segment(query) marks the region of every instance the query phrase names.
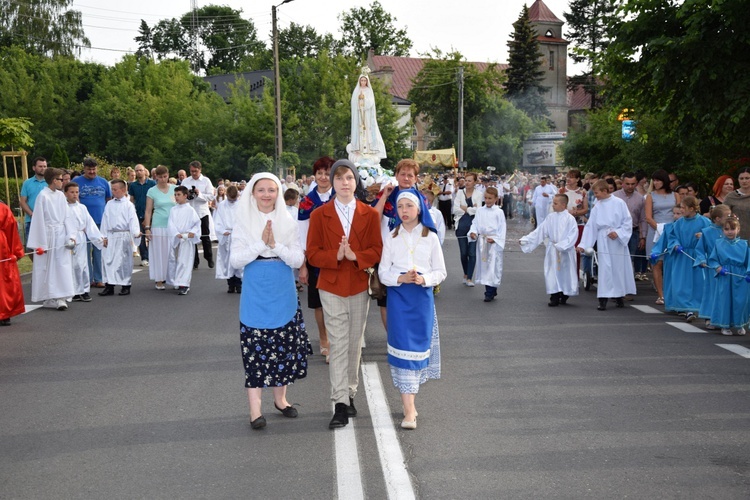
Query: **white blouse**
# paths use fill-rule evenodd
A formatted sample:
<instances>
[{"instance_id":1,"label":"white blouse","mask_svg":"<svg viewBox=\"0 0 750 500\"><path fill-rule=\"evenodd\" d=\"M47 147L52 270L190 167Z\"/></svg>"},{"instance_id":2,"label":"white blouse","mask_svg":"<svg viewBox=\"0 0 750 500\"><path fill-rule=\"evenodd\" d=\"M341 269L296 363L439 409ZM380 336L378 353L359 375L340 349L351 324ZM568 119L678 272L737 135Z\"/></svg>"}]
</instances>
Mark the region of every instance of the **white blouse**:
<instances>
[{"instance_id":1,"label":"white blouse","mask_svg":"<svg viewBox=\"0 0 750 500\"><path fill-rule=\"evenodd\" d=\"M394 239L392 231L383 241L383 247L379 271L379 276L382 283L387 286L398 286L402 284L397 281L400 275L414 269L424 277L424 287L432 287L443 281L447 275L443 254L438 237L434 232L430 231L426 237L422 236L422 224L418 224L410 233L401 226L398 234Z\"/></svg>"}]
</instances>

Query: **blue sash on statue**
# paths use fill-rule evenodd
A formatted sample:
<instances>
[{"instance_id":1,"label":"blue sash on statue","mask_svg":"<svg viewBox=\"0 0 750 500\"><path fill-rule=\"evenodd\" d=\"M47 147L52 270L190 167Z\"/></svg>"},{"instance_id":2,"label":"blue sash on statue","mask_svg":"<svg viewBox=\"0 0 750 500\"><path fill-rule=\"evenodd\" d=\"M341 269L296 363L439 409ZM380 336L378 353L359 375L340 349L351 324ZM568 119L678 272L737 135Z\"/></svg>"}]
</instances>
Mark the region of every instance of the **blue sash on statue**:
<instances>
[{"instance_id":1,"label":"blue sash on statue","mask_svg":"<svg viewBox=\"0 0 750 500\"><path fill-rule=\"evenodd\" d=\"M274 329L282 327L289 323L295 316L297 309L297 296L294 277L292 269L282 261L277 259L264 259L260 258L250 263L244 268L240 306L240 321L246 326L262 329Z\"/></svg>"},{"instance_id":2,"label":"blue sash on statue","mask_svg":"<svg viewBox=\"0 0 750 500\"><path fill-rule=\"evenodd\" d=\"M395 367L413 370L420 370L428 367L434 318L434 297L432 288L413 284L401 284L400 286L388 287L387 298L388 315L387 319L388 333L388 363Z\"/></svg>"}]
</instances>

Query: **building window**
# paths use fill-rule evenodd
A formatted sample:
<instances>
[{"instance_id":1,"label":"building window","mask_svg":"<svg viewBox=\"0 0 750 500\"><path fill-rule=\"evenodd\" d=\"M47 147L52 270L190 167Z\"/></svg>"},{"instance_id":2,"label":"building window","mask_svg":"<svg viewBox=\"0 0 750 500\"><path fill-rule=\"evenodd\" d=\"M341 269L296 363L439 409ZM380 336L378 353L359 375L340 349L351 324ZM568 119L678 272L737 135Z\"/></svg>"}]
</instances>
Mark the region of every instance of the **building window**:
<instances>
[{"instance_id":1,"label":"building window","mask_svg":"<svg viewBox=\"0 0 750 500\"><path fill-rule=\"evenodd\" d=\"M412 136L415 137L418 135L416 126L415 125L412 129Z\"/></svg>"},{"instance_id":2,"label":"building window","mask_svg":"<svg viewBox=\"0 0 750 500\"><path fill-rule=\"evenodd\" d=\"M411 150L416 151L418 148L418 142L416 141L412 141L411 144Z\"/></svg>"},{"instance_id":3,"label":"building window","mask_svg":"<svg viewBox=\"0 0 750 500\"><path fill-rule=\"evenodd\" d=\"M547 32L545 34L546 37L550 37L550 38L554 37L554 35L551 30L547 30Z\"/></svg>"},{"instance_id":4,"label":"building window","mask_svg":"<svg viewBox=\"0 0 750 500\"><path fill-rule=\"evenodd\" d=\"M554 70L554 65L555 61L554 59L555 55L554 51L549 51L549 70Z\"/></svg>"}]
</instances>

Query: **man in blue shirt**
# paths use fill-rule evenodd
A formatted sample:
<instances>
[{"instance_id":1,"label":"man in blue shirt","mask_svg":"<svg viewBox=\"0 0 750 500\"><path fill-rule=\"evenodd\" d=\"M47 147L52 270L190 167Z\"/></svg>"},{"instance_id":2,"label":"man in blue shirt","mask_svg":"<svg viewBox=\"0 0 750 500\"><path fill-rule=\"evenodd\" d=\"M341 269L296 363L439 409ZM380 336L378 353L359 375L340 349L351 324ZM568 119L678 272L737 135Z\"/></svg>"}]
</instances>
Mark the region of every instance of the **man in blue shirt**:
<instances>
[{"instance_id":1,"label":"man in blue shirt","mask_svg":"<svg viewBox=\"0 0 750 500\"><path fill-rule=\"evenodd\" d=\"M19 200L21 207L25 215L25 223L24 244L27 242L36 196L48 185L44 179L44 173L47 167L47 163L45 158L40 156L33 159L32 164L32 168L35 175L23 182Z\"/></svg>"},{"instance_id":2,"label":"man in blue shirt","mask_svg":"<svg viewBox=\"0 0 750 500\"><path fill-rule=\"evenodd\" d=\"M97 175L97 163L95 159L87 157L83 162L83 175L72 180L79 185L79 202L86 206L91 216L98 227L101 225L103 215L106 202L112 198L110 184L104 179ZM88 256L89 272L92 280L91 287L104 288L102 280L101 250L98 249L89 242L87 248Z\"/></svg>"},{"instance_id":3,"label":"man in blue shirt","mask_svg":"<svg viewBox=\"0 0 750 500\"><path fill-rule=\"evenodd\" d=\"M145 233L144 221L147 196L147 191L156 185L155 181L147 178L147 169L141 164L135 165L136 180L130 183L128 189L131 201L135 206L137 215L141 228L141 234ZM141 238L139 250L141 261L141 266L148 266L149 252L148 254L147 238Z\"/></svg>"}]
</instances>

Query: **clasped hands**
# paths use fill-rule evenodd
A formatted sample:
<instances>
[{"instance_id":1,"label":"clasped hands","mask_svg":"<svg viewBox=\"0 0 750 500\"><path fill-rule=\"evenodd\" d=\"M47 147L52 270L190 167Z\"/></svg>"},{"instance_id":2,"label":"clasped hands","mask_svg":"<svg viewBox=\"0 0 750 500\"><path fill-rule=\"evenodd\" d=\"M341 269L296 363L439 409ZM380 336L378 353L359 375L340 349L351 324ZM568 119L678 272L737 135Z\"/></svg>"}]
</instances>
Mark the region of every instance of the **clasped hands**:
<instances>
[{"instance_id":1,"label":"clasped hands","mask_svg":"<svg viewBox=\"0 0 750 500\"><path fill-rule=\"evenodd\" d=\"M273 250L275 247L275 241L272 228L272 221L268 220L262 234L262 240L265 245Z\"/></svg>"},{"instance_id":2,"label":"clasped hands","mask_svg":"<svg viewBox=\"0 0 750 500\"><path fill-rule=\"evenodd\" d=\"M337 254L337 260L340 261L345 258L350 261L356 261L357 257L351 248L347 238L344 235L341 240Z\"/></svg>"},{"instance_id":3,"label":"clasped hands","mask_svg":"<svg viewBox=\"0 0 750 500\"><path fill-rule=\"evenodd\" d=\"M419 285L423 285L425 283L423 275L418 274L416 270L412 269L403 274L399 275L397 282L402 283L410 283Z\"/></svg>"}]
</instances>

